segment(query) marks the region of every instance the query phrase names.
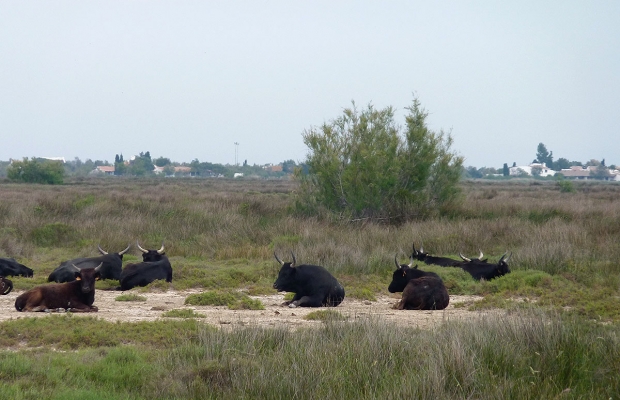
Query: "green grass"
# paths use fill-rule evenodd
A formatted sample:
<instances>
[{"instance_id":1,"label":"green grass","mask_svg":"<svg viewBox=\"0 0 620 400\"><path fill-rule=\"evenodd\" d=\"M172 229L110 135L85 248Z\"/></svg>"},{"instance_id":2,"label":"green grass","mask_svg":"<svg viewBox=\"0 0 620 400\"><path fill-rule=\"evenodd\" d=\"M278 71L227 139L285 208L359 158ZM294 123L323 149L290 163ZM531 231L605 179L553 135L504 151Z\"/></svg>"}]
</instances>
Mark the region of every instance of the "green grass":
<instances>
[{"instance_id":1,"label":"green grass","mask_svg":"<svg viewBox=\"0 0 620 400\"><path fill-rule=\"evenodd\" d=\"M204 314L198 313L191 309L175 309L164 312L161 317L180 318L203 318L207 317Z\"/></svg>"},{"instance_id":2,"label":"green grass","mask_svg":"<svg viewBox=\"0 0 620 400\"><path fill-rule=\"evenodd\" d=\"M299 263L324 265L345 287L347 298L373 301L386 293L394 267L394 253L404 262L414 241L436 256L475 255L480 248L493 261L510 250L512 273L498 279L477 282L461 269L419 265L442 276L451 295L480 295L484 300L462 304L472 309L506 309L495 316L460 323L451 321L427 332L354 318L336 322L326 319L319 329L236 329L231 332L213 329L191 316L146 323L111 323L91 317L60 314L0 322L0 398L347 398L615 398L619 390L620 262L620 185L571 182L570 192L552 182L463 182L464 202L436 218L415 220L392 226L372 223L342 223L327 215L308 217L292 213L296 183L287 181L165 180L105 179L74 182L54 187L5 183L0 193L0 257L13 257L36 271L34 278L12 277L16 293L47 282L47 275L65 259L97 255L97 244L110 251L121 250L138 239L143 246L157 249L163 240L173 268L173 283L158 281L135 292L198 289L208 293L195 301L231 307L259 309L263 306L246 295L276 294L272 286L280 267L273 257L274 250L284 259L293 251ZM113 290L119 285L117 281L98 281L96 290ZM124 257L124 263L142 260L134 247Z\"/></svg>"},{"instance_id":3,"label":"green grass","mask_svg":"<svg viewBox=\"0 0 620 400\"><path fill-rule=\"evenodd\" d=\"M33 347L46 345L65 350L93 347L105 347L129 344L159 346L164 347L168 344L170 339L175 337L191 339L196 336L199 328L197 324L191 321L175 321L165 320L148 323L125 324L109 322L88 316L76 316L68 314L53 314L45 317L33 318L23 318L6 321L0 324L0 348L17 347L21 345Z\"/></svg>"},{"instance_id":4,"label":"green grass","mask_svg":"<svg viewBox=\"0 0 620 400\"><path fill-rule=\"evenodd\" d=\"M250 298L249 296L244 293L232 291L205 291L205 292L188 295L185 300L185 304L190 305L213 306L226 306L230 309L241 309L260 310L264 309L264 306L260 300Z\"/></svg>"},{"instance_id":5,"label":"green grass","mask_svg":"<svg viewBox=\"0 0 620 400\"><path fill-rule=\"evenodd\" d=\"M132 293L128 293L116 297L114 301L118 301L139 302L143 302L147 300L146 296L142 296Z\"/></svg>"},{"instance_id":6,"label":"green grass","mask_svg":"<svg viewBox=\"0 0 620 400\"><path fill-rule=\"evenodd\" d=\"M241 328L230 331L208 328L192 319L112 324L91 318L59 317L9 321L0 325L15 328L26 335L26 347L20 351L0 351L1 399L70 398L110 399L115 398L143 399L192 398L221 399L254 398L348 398L365 399L388 398L486 399L507 398L615 398L620 391L620 331L617 325L603 325L580 318L526 308L520 311L464 321L447 321L433 329L423 330L387 325L378 319L344 320L329 316L320 327L291 330L280 328ZM127 339L104 344L85 340L83 334L66 326L76 326L92 333L98 331ZM64 335L69 343L81 342L80 346L59 346L58 337ZM144 341L132 342L139 332ZM159 340L145 340L158 334ZM51 325L52 320L63 324Z\"/></svg>"},{"instance_id":7,"label":"green grass","mask_svg":"<svg viewBox=\"0 0 620 400\"><path fill-rule=\"evenodd\" d=\"M346 320L347 318L339 312L331 309L327 309L325 310L320 310L311 312L304 316L304 319L309 320L329 321Z\"/></svg>"}]
</instances>

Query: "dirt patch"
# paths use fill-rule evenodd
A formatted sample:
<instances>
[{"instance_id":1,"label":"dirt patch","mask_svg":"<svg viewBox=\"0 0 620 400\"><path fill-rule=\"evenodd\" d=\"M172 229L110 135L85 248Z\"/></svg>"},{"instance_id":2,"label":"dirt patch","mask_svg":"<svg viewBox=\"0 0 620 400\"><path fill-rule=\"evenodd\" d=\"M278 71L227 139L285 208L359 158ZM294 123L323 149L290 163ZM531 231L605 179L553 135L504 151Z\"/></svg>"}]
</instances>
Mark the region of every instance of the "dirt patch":
<instances>
[{"instance_id":1,"label":"dirt patch","mask_svg":"<svg viewBox=\"0 0 620 400\"><path fill-rule=\"evenodd\" d=\"M164 312L175 309L192 309L197 313L205 315L201 320L207 323L225 328L233 328L242 326L280 327L299 328L297 327L320 325L321 321L309 321L304 319L305 315L318 309L306 308L291 308L280 306L283 301L283 294L252 297L264 303L265 310L231 310L224 306L192 306L184 305L185 298L192 293L200 293L200 290L135 293L146 298L146 301L115 301L123 292L97 290L95 304L99 309L98 313L74 314L77 316L88 315L111 321L133 322L140 321L151 321L161 318ZM350 320L365 318L375 318L386 322L420 328L429 328L443 321L467 318L473 318L488 314L494 311L469 311L465 308L455 308L455 304L481 299L477 296L451 296L449 308L439 311L402 311L390 309L399 297L381 296L375 302L347 298L335 309ZM50 313L26 313L16 311L14 307L15 298L22 292L13 292L5 296L0 296L0 321L28 317L47 317Z\"/></svg>"}]
</instances>

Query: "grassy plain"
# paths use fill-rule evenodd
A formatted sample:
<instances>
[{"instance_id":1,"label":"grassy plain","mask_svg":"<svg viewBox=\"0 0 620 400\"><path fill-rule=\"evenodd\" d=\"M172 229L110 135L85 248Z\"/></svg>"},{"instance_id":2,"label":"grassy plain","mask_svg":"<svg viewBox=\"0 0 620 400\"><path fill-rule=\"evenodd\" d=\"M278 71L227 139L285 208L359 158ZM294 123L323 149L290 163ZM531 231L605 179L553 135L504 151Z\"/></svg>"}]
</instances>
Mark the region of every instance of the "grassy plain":
<instances>
[{"instance_id":1,"label":"grassy plain","mask_svg":"<svg viewBox=\"0 0 620 400\"><path fill-rule=\"evenodd\" d=\"M68 315L9 321L0 324L0 398L324 398L328 397L363 398L617 398L620 386L620 184L577 183L573 193L554 182L530 180L502 182L485 181L463 182L463 204L435 218L393 226L364 222L339 221L327 215L311 217L296 214L294 207L295 183L288 181L257 181L178 179L86 179L59 186L0 184L0 257L12 257L35 270L35 279L14 278L15 291L46 282L47 275L64 259L95 255L97 243L109 251L119 251L138 240L143 247L157 248L164 242L174 270L173 289L202 288L218 297L228 289L243 288L250 294L274 293L271 288L279 266L272 257L275 250L283 260L293 251L299 263L323 264L345 285L348 296L371 300L385 291L393 270L395 253L404 262L413 242L433 254L458 258L458 252L475 256L480 249L493 260L510 251L512 274L489 282L475 282L463 271L450 268L424 267L441 275L452 294L480 294L484 300L464 305L469 308L506 308L509 312L477 322L447 322L437 329L423 331L320 316L325 322L321 330L243 329L228 333L202 324L196 315L171 315L175 320L146 323L113 323ZM126 262L140 259L134 246L124 258ZM169 285L158 283L141 290L165 290ZM98 282L98 289L114 288L115 282Z\"/></svg>"}]
</instances>

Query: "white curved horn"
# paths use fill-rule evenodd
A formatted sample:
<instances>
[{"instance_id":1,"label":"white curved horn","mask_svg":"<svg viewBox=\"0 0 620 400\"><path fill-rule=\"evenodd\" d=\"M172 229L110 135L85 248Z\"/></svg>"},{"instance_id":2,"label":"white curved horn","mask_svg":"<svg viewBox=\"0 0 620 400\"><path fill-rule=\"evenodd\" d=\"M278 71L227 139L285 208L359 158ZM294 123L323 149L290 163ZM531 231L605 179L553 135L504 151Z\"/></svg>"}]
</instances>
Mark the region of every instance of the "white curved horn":
<instances>
[{"instance_id":1,"label":"white curved horn","mask_svg":"<svg viewBox=\"0 0 620 400\"><path fill-rule=\"evenodd\" d=\"M148 250L145 249L140 246L138 241L136 241L137 246L139 250L143 253L148 253Z\"/></svg>"}]
</instances>

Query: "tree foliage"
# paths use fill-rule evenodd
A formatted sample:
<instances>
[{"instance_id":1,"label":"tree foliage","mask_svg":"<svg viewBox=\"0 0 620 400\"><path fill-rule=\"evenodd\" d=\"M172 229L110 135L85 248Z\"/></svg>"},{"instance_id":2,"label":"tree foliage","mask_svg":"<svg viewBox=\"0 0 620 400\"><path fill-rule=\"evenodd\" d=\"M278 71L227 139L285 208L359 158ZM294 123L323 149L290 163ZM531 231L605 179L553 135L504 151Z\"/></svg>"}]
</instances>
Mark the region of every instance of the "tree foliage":
<instances>
[{"instance_id":1,"label":"tree foliage","mask_svg":"<svg viewBox=\"0 0 620 400\"><path fill-rule=\"evenodd\" d=\"M537 148L536 159L539 163L544 163L549 168L553 168L553 151L549 152L544 144L540 142Z\"/></svg>"},{"instance_id":2,"label":"tree foliage","mask_svg":"<svg viewBox=\"0 0 620 400\"><path fill-rule=\"evenodd\" d=\"M461 174L463 159L449 151L453 141L449 133L431 131L426 124L427 112L422 108L418 99L414 98L412 105L407 109L404 128L399 127L394 119L394 110L391 106L379 111L370 105L360 113L355 106L345 109L342 116L319 127L304 131L303 139L310 151L306 161L308 174L297 172L296 177L302 182L298 205L305 210L311 211L324 207L346 218L360 218L387 219L400 221L438 211L454 202L458 197L460 191L457 185Z\"/></svg>"},{"instance_id":3,"label":"tree foliage","mask_svg":"<svg viewBox=\"0 0 620 400\"><path fill-rule=\"evenodd\" d=\"M15 161L7 168L7 177L13 181L31 183L54 184L62 184L65 171L62 162L58 161L54 161L38 160L34 157L30 160L24 157L23 161Z\"/></svg>"},{"instance_id":4,"label":"tree foliage","mask_svg":"<svg viewBox=\"0 0 620 400\"><path fill-rule=\"evenodd\" d=\"M138 176L152 175L154 167L151 159L150 152L148 151L144 153L140 152L139 156L137 156L130 162L129 171L128 171L131 175Z\"/></svg>"}]
</instances>

